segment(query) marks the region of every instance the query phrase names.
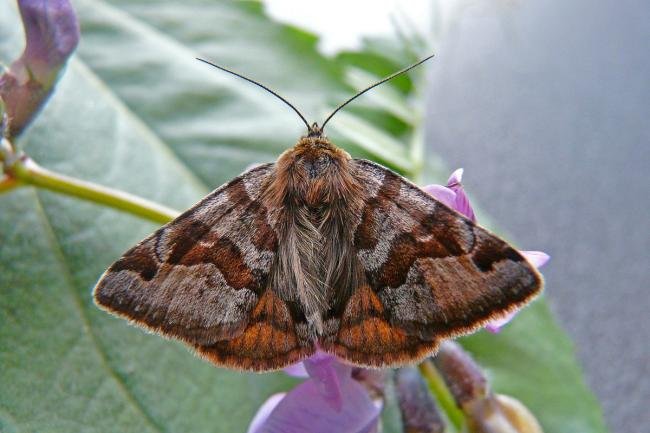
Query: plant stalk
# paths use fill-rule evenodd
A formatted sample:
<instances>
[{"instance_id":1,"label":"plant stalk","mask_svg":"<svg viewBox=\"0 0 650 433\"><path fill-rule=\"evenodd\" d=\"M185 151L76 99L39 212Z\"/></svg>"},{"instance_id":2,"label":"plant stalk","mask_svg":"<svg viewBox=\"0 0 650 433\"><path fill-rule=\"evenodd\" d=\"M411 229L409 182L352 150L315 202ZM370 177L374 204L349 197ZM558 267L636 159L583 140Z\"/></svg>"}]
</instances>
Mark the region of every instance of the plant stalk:
<instances>
[{"instance_id":1,"label":"plant stalk","mask_svg":"<svg viewBox=\"0 0 650 433\"><path fill-rule=\"evenodd\" d=\"M0 193L7 191L21 185L30 185L101 204L133 214L158 223L167 223L179 215L178 211L134 195L118 190L53 172L42 167L25 155L10 160L5 153L0 160L5 162L5 175L0 181Z\"/></svg>"},{"instance_id":2,"label":"plant stalk","mask_svg":"<svg viewBox=\"0 0 650 433\"><path fill-rule=\"evenodd\" d=\"M458 407L455 402L442 377L433 364L431 360L427 359L419 364L419 369L421 373L426 380L430 388L451 424L455 427L456 431L460 431L460 430L464 423L464 414Z\"/></svg>"}]
</instances>

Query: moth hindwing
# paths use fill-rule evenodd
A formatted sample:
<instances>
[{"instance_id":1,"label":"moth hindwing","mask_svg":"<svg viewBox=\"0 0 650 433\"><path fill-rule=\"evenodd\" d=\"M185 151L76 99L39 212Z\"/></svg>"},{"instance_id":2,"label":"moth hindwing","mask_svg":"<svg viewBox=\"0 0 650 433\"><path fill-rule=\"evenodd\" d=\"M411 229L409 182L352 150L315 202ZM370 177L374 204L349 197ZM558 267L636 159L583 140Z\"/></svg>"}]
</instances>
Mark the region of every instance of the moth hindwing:
<instances>
[{"instance_id":1,"label":"moth hindwing","mask_svg":"<svg viewBox=\"0 0 650 433\"><path fill-rule=\"evenodd\" d=\"M125 253L104 274L93 291L97 304L146 328L190 344L201 356L218 365L255 371L279 369L312 355L318 348L359 365L382 367L415 362L434 352L443 339L467 333L525 304L542 289L541 275L510 245L436 200L399 175L373 162L353 159L318 133L303 138L274 163L255 167L205 197L202 201Z\"/></svg>"}]
</instances>

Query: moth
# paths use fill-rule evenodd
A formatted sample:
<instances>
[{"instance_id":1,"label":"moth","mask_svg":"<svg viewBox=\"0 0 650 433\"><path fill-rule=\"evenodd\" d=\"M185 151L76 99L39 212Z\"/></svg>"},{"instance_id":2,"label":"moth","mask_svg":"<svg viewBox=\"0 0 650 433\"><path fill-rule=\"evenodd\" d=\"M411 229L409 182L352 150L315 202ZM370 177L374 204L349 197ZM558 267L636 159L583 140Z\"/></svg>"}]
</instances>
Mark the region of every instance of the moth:
<instances>
[{"instance_id":1,"label":"moth","mask_svg":"<svg viewBox=\"0 0 650 433\"><path fill-rule=\"evenodd\" d=\"M213 191L197 204L129 250L102 275L93 292L97 305L149 330L187 343L201 356L214 364L241 370L263 371L283 368L322 350L353 364L370 367L390 367L415 362L435 353L442 340L466 334L526 304L542 290L542 277L512 246L425 193L410 181L375 162L353 158L326 138L322 128L340 108L370 89L424 62L427 58L368 87L338 107L321 125L308 123L294 106L264 85L210 62L203 61L268 90L296 111L307 127L307 133L273 163L258 165Z\"/></svg>"}]
</instances>

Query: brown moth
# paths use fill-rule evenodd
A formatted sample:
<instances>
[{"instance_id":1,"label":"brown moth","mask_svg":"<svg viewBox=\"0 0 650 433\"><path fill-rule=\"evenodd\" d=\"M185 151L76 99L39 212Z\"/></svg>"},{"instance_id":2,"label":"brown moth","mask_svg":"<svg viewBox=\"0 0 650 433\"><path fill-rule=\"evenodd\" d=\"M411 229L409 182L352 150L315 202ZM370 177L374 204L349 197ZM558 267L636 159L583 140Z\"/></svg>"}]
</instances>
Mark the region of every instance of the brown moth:
<instances>
[{"instance_id":1,"label":"brown moth","mask_svg":"<svg viewBox=\"0 0 650 433\"><path fill-rule=\"evenodd\" d=\"M353 158L326 138L322 128L340 108L369 89L421 63L427 58L365 89L337 108L321 126L308 124L299 111L280 96L255 81L226 70L272 92L295 110L306 124L309 132L275 162L254 167L217 189L188 210L128 251L104 273L93 291L97 305L159 334L183 341L195 349L198 354L217 365L246 370L262 371L282 368L323 350L356 365L386 367L415 362L435 352L442 340L468 333L528 303L542 288L542 276L508 243L441 203L398 174L374 162Z\"/></svg>"}]
</instances>

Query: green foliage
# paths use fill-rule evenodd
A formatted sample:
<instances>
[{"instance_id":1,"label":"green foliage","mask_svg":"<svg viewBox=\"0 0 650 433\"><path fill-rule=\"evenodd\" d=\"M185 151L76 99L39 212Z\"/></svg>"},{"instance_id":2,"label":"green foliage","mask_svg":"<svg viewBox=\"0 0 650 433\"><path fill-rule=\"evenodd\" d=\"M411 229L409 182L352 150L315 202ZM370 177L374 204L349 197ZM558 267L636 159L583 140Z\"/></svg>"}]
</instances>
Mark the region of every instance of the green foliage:
<instances>
[{"instance_id":1,"label":"green foliage","mask_svg":"<svg viewBox=\"0 0 650 433\"><path fill-rule=\"evenodd\" d=\"M321 120L330 109L371 78L401 67L413 58L384 57L375 40L367 51L343 54L327 60L315 51L316 37L301 30L271 22L256 2L81 0L75 3L82 26L82 40L77 57L72 60L48 106L17 143L35 160L51 170L127 191L178 209L186 208L210 190L242 171L248 164L273 160L305 131L292 112L267 93L193 60L200 55L236 69L270 85L299 106L307 117ZM281 373L249 374L217 369L193 356L183 345L145 333L95 308L89 291L105 268L130 246L152 231L156 225L112 209L26 186L0 196L0 430L4 432L242 432L261 403L273 393L289 389L296 382ZM547 432L605 432L598 405L584 385L570 343L552 319L542 299L526 310L499 336L480 333L462 341L486 369L496 390L520 398L539 418ZM329 134L353 154L376 159L414 177L427 162L423 158L417 109L407 97L417 90L417 82L404 78L333 120ZM0 0L0 61L7 63L20 52L22 32L12 1ZM386 432L398 432L397 411L387 411ZM425 171L424 175L442 180L442 173Z\"/></svg>"}]
</instances>

